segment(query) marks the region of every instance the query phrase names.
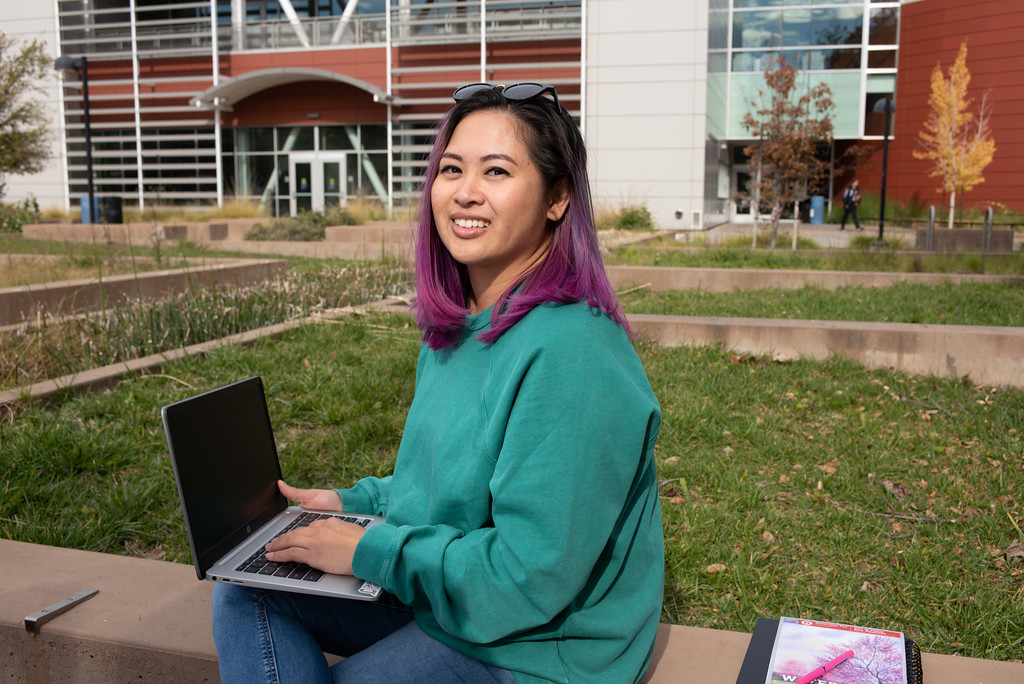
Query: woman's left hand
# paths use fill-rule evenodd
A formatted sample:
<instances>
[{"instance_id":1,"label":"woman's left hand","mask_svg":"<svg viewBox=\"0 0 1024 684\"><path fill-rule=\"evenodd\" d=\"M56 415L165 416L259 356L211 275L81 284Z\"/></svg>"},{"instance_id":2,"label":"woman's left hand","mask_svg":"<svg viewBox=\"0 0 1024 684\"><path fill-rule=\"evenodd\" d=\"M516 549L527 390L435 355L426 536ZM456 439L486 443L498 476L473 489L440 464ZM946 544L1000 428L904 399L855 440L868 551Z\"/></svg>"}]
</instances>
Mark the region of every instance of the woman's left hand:
<instances>
[{"instance_id":1,"label":"woman's left hand","mask_svg":"<svg viewBox=\"0 0 1024 684\"><path fill-rule=\"evenodd\" d=\"M352 559L356 545L365 531L361 526L345 522L333 517L314 522L307 527L297 528L274 539L266 546L266 558L272 562L299 562L332 574L352 574Z\"/></svg>"}]
</instances>

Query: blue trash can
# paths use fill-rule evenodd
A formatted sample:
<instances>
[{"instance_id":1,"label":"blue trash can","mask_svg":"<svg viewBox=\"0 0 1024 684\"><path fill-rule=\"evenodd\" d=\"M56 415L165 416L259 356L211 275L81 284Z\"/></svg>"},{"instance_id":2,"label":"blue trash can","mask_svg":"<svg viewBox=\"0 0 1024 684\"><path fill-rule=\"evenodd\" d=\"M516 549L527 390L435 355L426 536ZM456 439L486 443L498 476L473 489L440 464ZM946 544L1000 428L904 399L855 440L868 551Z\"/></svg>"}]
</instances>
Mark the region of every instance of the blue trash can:
<instances>
[{"instance_id":1,"label":"blue trash can","mask_svg":"<svg viewBox=\"0 0 1024 684\"><path fill-rule=\"evenodd\" d=\"M811 203L810 208L810 224L820 225L824 223L825 213L825 200L824 196L812 196L810 199Z\"/></svg>"},{"instance_id":2,"label":"blue trash can","mask_svg":"<svg viewBox=\"0 0 1024 684\"><path fill-rule=\"evenodd\" d=\"M81 219L81 224L96 224L100 222L100 203L98 197L94 197L96 206L90 208L90 199L88 195L84 195L80 197Z\"/></svg>"}]
</instances>

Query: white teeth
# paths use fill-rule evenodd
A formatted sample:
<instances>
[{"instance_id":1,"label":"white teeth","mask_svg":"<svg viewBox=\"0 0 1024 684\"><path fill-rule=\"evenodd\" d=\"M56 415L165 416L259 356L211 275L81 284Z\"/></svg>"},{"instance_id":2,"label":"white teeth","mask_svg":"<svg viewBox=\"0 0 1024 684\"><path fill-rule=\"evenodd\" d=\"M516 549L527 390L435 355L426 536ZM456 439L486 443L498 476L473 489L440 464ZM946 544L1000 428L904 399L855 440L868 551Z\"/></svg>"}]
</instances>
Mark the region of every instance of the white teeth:
<instances>
[{"instance_id":1,"label":"white teeth","mask_svg":"<svg viewBox=\"0 0 1024 684\"><path fill-rule=\"evenodd\" d=\"M469 219L454 219L455 224L462 228L484 228L489 226L489 221Z\"/></svg>"}]
</instances>

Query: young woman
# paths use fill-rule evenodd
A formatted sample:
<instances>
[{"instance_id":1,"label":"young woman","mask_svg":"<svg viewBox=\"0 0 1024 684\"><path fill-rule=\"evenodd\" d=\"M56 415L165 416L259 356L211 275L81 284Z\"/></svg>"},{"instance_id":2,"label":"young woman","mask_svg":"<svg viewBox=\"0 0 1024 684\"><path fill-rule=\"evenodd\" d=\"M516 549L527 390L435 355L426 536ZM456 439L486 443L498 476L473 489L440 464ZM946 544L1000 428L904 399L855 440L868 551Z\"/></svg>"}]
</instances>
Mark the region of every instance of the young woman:
<instances>
[{"instance_id":1,"label":"young woman","mask_svg":"<svg viewBox=\"0 0 1024 684\"><path fill-rule=\"evenodd\" d=\"M654 455L661 411L629 339L627 324L604 272L593 219L582 138L551 86L528 83L505 87L474 83L455 91L456 104L442 121L429 160L417 234L415 314L424 339L418 362L416 388L392 477L364 479L346 490L299 489L280 483L283 494L309 508L383 514L388 522L367 529L331 520L285 534L267 545L270 560L303 562L329 572L353 574L385 588L384 599L371 603L217 585L213 596L214 629L223 681L417 682L640 682L650 660L663 594L663 542ZM346 657L329 669L323 651Z\"/></svg>"}]
</instances>

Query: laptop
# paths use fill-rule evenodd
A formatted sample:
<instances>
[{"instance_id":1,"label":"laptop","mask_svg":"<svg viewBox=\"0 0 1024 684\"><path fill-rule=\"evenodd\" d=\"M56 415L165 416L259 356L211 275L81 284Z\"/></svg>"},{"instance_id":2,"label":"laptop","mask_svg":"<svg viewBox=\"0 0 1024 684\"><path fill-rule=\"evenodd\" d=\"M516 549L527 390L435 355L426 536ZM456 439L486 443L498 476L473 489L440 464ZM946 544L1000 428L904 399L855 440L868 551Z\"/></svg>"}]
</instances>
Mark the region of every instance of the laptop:
<instances>
[{"instance_id":1,"label":"laptop","mask_svg":"<svg viewBox=\"0 0 1024 684\"><path fill-rule=\"evenodd\" d=\"M334 516L366 528L384 521L378 516L312 511L289 505L277 486L281 471L261 378L255 376L163 407L161 413L195 567L198 578L264 588L365 600L377 600L382 588L351 576L328 574L299 563L269 563L262 554L265 544L291 527L303 525L323 516Z\"/></svg>"}]
</instances>

